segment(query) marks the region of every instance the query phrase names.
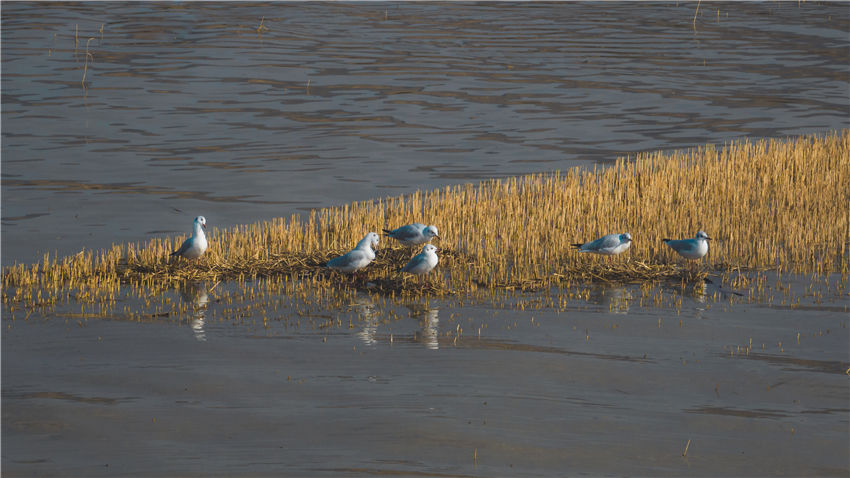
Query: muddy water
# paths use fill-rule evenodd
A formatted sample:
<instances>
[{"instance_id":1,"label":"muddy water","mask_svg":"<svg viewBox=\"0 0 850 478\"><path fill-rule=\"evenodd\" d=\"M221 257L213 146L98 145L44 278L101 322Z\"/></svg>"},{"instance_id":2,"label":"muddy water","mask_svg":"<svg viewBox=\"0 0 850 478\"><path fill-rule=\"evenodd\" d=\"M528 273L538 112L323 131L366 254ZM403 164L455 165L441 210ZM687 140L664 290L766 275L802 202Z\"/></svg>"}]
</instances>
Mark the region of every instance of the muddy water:
<instances>
[{"instance_id":1,"label":"muddy water","mask_svg":"<svg viewBox=\"0 0 850 478\"><path fill-rule=\"evenodd\" d=\"M803 300L790 306L780 293L773 305L745 304L723 290L709 289L706 297L686 293L679 308L641 304L641 287L589 287L585 299L568 301L556 307L518 309L517 304L540 296L519 297L500 305L456 304L426 298L395 304L359 295L342 308L311 312L276 307L274 299L253 313L227 315L220 284L214 291L199 285L182 292L182 299L202 305L187 319L147 318L137 321L80 318L71 311L3 321L3 476L232 475L357 476L373 475L466 476L640 475L649 476L824 476L848 474L849 378L847 292ZM665 288L661 293L675 298L675 291Z\"/></svg>"},{"instance_id":2,"label":"muddy water","mask_svg":"<svg viewBox=\"0 0 850 478\"><path fill-rule=\"evenodd\" d=\"M62 254L188 231L193 216L204 214L212 226L231 226L324 206L476 180L609 162L621 155L645 150L682 148L743 138L773 137L850 127L848 35L850 24L845 4L780 3L702 5L694 23L695 4L376 4L88 3L74 5L12 2L2 9L2 263L32 262L55 250Z\"/></svg>"},{"instance_id":3,"label":"muddy water","mask_svg":"<svg viewBox=\"0 0 850 478\"><path fill-rule=\"evenodd\" d=\"M214 226L229 226L325 206L491 177L605 163L632 151L679 148L746 137L772 137L850 127L848 15L845 4L703 4L694 25L695 4L234 4L224 3L40 4L3 3L2 56L2 263L31 262L47 251L70 252L187 231L189 218L203 213ZM483 476L624 475L844 475L850 473L847 288L814 297L803 279L792 288L806 300L792 308L784 298L749 305L720 290L718 301L690 295L658 306L642 300L637 287L592 288L583 299L541 309L427 299L399 304L358 297L348 306L308 312L261 301L242 314L216 301L231 283L210 291L200 284L173 296L199 305L192 318L150 317L130 321L121 310L148 314L139 298L123 296L114 314L88 319L73 302L47 314L2 310L2 469L4 476L345 475Z\"/></svg>"}]
</instances>

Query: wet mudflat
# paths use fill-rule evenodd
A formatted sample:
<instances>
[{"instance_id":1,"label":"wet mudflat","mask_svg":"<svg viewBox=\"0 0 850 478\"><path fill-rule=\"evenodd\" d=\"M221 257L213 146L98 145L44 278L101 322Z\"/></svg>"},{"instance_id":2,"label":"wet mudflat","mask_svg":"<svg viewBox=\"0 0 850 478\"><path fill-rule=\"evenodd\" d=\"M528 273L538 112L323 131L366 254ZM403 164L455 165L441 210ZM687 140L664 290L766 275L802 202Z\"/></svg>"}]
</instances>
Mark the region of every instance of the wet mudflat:
<instances>
[{"instance_id":1,"label":"wet mudflat","mask_svg":"<svg viewBox=\"0 0 850 478\"><path fill-rule=\"evenodd\" d=\"M717 290L681 296L681 307L647 305L639 286L587 288L584 296L553 307L520 307L542 295L520 296L511 304L460 304L426 298L395 305L359 293L347 307L318 313L282 309L264 319L256 312L226 319L215 315L225 308L216 291L196 290L182 297L202 304L191 318L148 317L137 321L85 318L72 312L3 320L3 470L7 476L81 476L205 474L225 476L270 475L550 476L554 474L704 476L846 475L848 468L848 345L850 337L846 292L791 304L748 304ZM661 289L675 301L676 290Z\"/></svg>"}]
</instances>

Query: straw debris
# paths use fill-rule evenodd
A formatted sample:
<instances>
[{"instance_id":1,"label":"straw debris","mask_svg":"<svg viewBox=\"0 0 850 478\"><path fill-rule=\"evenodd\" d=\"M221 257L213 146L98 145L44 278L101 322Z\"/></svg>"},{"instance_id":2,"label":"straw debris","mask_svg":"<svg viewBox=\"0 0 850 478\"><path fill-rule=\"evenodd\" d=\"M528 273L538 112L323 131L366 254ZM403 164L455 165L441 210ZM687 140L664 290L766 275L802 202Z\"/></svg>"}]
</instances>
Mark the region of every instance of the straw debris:
<instances>
[{"instance_id":1,"label":"straw debris","mask_svg":"<svg viewBox=\"0 0 850 478\"><path fill-rule=\"evenodd\" d=\"M45 255L43 262L32 265L16 264L3 270L3 297L6 304L43 288L56 297L62 290L103 297L129 284L166 288L177 282L244 281L278 277L307 282L321 288L352 288L388 294L459 295L501 290L540 291L584 282L639 283L658 281L701 283L710 271L741 270L773 270L816 274L847 273L850 254L850 131L775 140L734 142L720 147L710 145L685 151L642 153L633 158L620 158L610 167L566 171L470 184L316 210L299 215L209 232L210 248L198 264L168 262L168 256L186 237L156 238L143 243L119 244L107 250L82 252L62 259ZM351 248L367 232L417 221L440 226L440 264L430 276L431 287L416 291L416 281L397 270L419 250L402 247L384 237L375 261L354 278L326 270L321 264ZM713 236L710 252L698 267L689 268L660 241L665 237L691 237L700 228ZM627 230L635 240L629 251L612 259L574 253L569 244Z\"/></svg>"}]
</instances>

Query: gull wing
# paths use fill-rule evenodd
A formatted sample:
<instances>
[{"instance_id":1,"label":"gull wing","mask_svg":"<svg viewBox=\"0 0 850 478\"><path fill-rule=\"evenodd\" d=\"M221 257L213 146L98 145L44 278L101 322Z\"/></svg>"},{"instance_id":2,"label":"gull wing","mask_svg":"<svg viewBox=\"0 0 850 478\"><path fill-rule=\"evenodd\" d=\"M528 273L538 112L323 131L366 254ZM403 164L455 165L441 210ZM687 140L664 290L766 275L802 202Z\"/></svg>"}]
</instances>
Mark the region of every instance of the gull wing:
<instances>
[{"instance_id":1,"label":"gull wing","mask_svg":"<svg viewBox=\"0 0 850 478\"><path fill-rule=\"evenodd\" d=\"M191 238L188 238L184 241L179 249L171 253L171 256L182 256L192 245L193 237L189 237Z\"/></svg>"}]
</instances>

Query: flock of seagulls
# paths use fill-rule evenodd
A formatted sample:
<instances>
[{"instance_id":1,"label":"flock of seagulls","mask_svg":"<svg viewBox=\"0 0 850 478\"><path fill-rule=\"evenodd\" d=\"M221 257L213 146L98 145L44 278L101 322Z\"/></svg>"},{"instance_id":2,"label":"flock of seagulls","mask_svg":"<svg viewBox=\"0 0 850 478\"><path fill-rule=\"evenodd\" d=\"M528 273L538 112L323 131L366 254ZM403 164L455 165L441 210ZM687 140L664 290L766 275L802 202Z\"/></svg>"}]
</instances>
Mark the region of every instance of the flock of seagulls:
<instances>
[{"instance_id":1,"label":"flock of seagulls","mask_svg":"<svg viewBox=\"0 0 850 478\"><path fill-rule=\"evenodd\" d=\"M408 273L422 277L426 276L437 266L439 259L436 253L440 249L428 243L435 237L439 238L438 229L432 225L428 226L418 223L414 223L397 228L393 230L383 229L384 233L388 236L407 246L413 246L426 243L421 253L416 255L403 267L398 271ZM329 268L348 273L355 272L365 267L375 259L374 247L378 246L379 236L374 232L370 232L361 240L353 250L341 256L331 259L325 266Z\"/></svg>"},{"instance_id":2,"label":"flock of seagulls","mask_svg":"<svg viewBox=\"0 0 850 478\"><path fill-rule=\"evenodd\" d=\"M438 248L430 243L431 239L440 237L436 226L414 223L391 230L382 229L387 236L406 246L425 245L420 252L398 271L422 277L426 276L439 264ZM369 231L352 250L327 262L326 267L344 273L354 273L368 266L376 257L375 251L380 239L377 233ZM625 252L632 243L632 236L628 232L620 234L609 234L589 242L572 244L580 253L592 253L611 256ZM199 260L209 246L204 231L206 227L206 220L202 215L194 219L192 236L185 240L179 249L171 253L171 257L178 258L182 257L189 260ZM703 231L699 231L694 238L674 240L663 238L664 243L685 259L698 260L705 256L709 249L708 241L712 239Z\"/></svg>"},{"instance_id":3,"label":"flock of seagulls","mask_svg":"<svg viewBox=\"0 0 850 478\"><path fill-rule=\"evenodd\" d=\"M619 254L626 251L630 246L632 242L632 236L628 232L620 234L609 234L589 242L572 244L581 253L587 252L611 256ZM662 241L668 246L685 259L694 260L699 260L707 254L709 249L708 240L712 240L705 231L699 231L694 238L674 240L665 238Z\"/></svg>"}]
</instances>

